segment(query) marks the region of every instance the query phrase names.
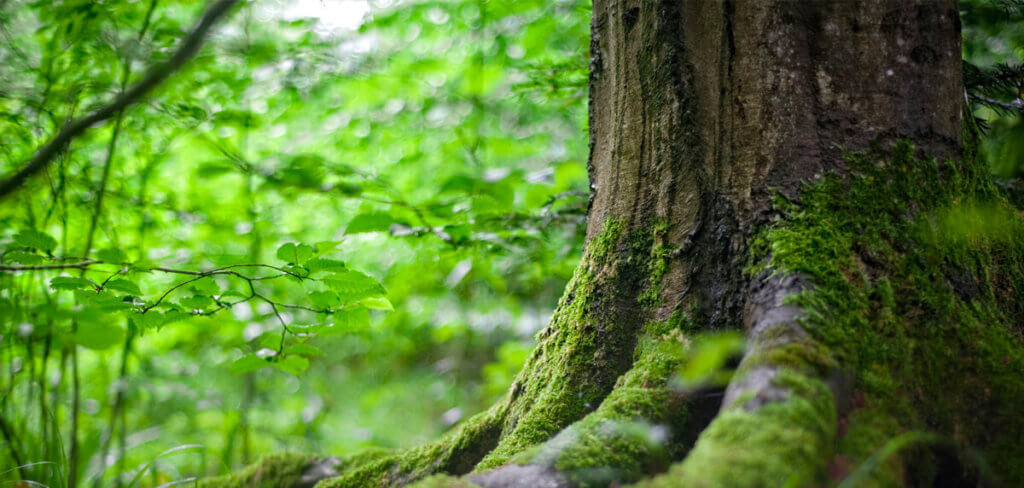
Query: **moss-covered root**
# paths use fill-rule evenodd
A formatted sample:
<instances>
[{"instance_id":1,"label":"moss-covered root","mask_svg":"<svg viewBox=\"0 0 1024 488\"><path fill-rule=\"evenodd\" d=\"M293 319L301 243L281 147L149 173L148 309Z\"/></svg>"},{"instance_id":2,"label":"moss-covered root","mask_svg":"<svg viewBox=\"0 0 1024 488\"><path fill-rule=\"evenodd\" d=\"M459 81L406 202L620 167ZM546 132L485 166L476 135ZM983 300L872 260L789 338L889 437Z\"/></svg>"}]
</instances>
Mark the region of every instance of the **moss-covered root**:
<instances>
[{"instance_id":1,"label":"moss-covered root","mask_svg":"<svg viewBox=\"0 0 1024 488\"><path fill-rule=\"evenodd\" d=\"M561 487L602 487L634 482L644 477L665 471L674 459L680 459L692 445L695 436L717 411L720 395L703 390L685 390L669 383L670 379L680 367L689 346L689 340L683 332L684 325L677 319L649 324L634 353L634 367L619 378L614 389L596 410L547 441L512 458L512 463L491 471L470 476L468 480L484 487L542 486Z\"/></svg>"},{"instance_id":2,"label":"moss-covered root","mask_svg":"<svg viewBox=\"0 0 1024 488\"><path fill-rule=\"evenodd\" d=\"M638 297L646 283L651 250L651 235L626 231L624 223L609 219L605 224L601 233L588 243L583 258L548 327L539 334L539 344L512 385L508 399L508 410L499 444L481 462L477 469L494 468L508 463L512 457L549 439L564 428L595 410L612 390L617 379L631 368L633 351L643 323Z\"/></svg>"},{"instance_id":3,"label":"moss-covered root","mask_svg":"<svg viewBox=\"0 0 1024 488\"><path fill-rule=\"evenodd\" d=\"M472 483L464 479L442 474L431 476L413 484L410 488L481 488L480 486Z\"/></svg>"},{"instance_id":4,"label":"moss-covered root","mask_svg":"<svg viewBox=\"0 0 1024 488\"><path fill-rule=\"evenodd\" d=\"M332 476L336 476L339 468L343 468L343 461L335 458L325 458L299 453L281 453L263 457L257 462L243 469L239 473L201 480L198 485L201 488L312 488L319 480Z\"/></svg>"},{"instance_id":5,"label":"moss-covered root","mask_svg":"<svg viewBox=\"0 0 1024 488\"><path fill-rule=\"evenodd\" d=\"M735 488L776 486L787 487L820 486L834 444L835 416L831 394L824 383L787 369L781 369L772 381L773 388L787 392L784 398L754 406L741 399L721 412L702 434L696 445L684 461L675 465L666 473L638 485L647 488L684 486L692 488L730 487Z\"/></svg>"},{"instance_id":6,"label":"moss-covered root","mask_svg":"<svg viewBox=\"0 0 1024 488\"><path fill-rule=\"evenodd\" d=\"M760 279L749 295L745 319L748 332L748 350L726 393L722 410L704 431L687 458L667 472L644 483L644 487L665 487L669 486L751 488L767 486L819 486L825 479L826 465L832 457L837 427L836 396L842 396L845 385L835 368L836 362L826 349L811 339L799 324L800 309L786 304L785 298L801 289L799 279L789 278Z\"/></svg>"},{"instance_id":7,"label":"moss-covered root","mask_svg":"<svg viewBox=\"0 0 1024 488\"><path fill-rule=\"evenodd\" d=\"M237 474L203 480L199 483L202 488L323 488L402 486L435 473L465 474L496 444L505 407L499 405L468 420L448 435L433 443L416 448L398 452L380 449L369 450L344 458L319 458L311 455L288 453L268 456ZM440 486L437 478L432 486ZM451 486L469 486L464 483Z\"/></svg>"}]
</instances>

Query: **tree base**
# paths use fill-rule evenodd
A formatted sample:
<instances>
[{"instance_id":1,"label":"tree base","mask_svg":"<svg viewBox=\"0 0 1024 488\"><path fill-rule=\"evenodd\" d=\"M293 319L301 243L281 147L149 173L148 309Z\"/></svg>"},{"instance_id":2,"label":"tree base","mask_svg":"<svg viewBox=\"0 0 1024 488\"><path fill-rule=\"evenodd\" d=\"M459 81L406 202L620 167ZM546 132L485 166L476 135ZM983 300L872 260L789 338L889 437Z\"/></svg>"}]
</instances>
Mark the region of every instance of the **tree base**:
<instances>
[{"instance_id":1,"label":"tree base","mask_svg":"<svg viewBox=\"0 0 1024 488\"><path fill-rule=\"evenodd\" d=\"M941 480L970 482L972 486L1023 486L1024 423L1018 413L1024 399L1024 219L1000 197L976 160L941 162L917 157L907 142L886 151L875 150L848 156L850 175L833 175L805 188L798 201L777 199L778 219L749 238L745 324L748 348L726 391L699 386L680 387L673 378L700 357L701 349L692 345L702 327L678 308L670 319L637 324L621 315L624 295L641 296L658 285L658 260L673 258L657 245L656 231L627 233L613 220L592 243L549 328L504 402L471 419L439 442L405 452L344 460L326 471L309 457L273 457L231 479L207 480L203 487L308 486L310 465L327 477L318 488L397 486L614 486L638 482L644 487L875 486L930 486Z\"/></svg>"}]
</instances>

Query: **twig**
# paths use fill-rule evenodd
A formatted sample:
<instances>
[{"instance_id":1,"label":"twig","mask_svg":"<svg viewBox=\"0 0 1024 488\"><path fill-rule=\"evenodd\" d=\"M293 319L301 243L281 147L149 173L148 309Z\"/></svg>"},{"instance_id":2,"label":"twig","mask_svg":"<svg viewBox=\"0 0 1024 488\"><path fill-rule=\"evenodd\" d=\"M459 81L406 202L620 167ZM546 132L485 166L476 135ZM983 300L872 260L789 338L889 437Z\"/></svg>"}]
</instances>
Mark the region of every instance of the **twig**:
<instances>
[{"instance_id":1,"label":"twig","mask_svg":"<svg viewBox=\"0 0 1024 488\"><path fill-rule=\"evenodd\" d=\"M1020 99L1013 100L1012 102L1005 102L993 99L980 95L970 94L969 97L974 100L982 103L995 106L1006 110L1024 113L1024 100Z\"/></svg>"},{"instance_id":2,"label":"twig","mask_svg":"<svg viewBox=\"0 0 1024 488\"><path fill-rule=\"evenodd\" d=\"M103 262L95 260L89 260L76 263L60 263L36 265L25 265L21 266L15 265L0 265L0 272L17 272L28 271L49 270L72 269L84 269L95 264L104 264Z\"/></svg>"}]
</instances>

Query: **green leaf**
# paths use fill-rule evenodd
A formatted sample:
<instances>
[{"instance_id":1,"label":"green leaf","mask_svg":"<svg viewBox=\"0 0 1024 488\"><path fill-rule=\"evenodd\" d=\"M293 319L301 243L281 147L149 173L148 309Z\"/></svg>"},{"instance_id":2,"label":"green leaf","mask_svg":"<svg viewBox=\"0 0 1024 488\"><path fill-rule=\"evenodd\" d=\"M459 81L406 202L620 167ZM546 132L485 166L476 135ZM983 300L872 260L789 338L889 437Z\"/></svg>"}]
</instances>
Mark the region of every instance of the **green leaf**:
<instances>
[{"instance_id":1,"label":"green leaf","mask_svg":"<svg viewBox=\"0 0 1024 488\"><path fill-rule=\"evenodd\" d=\"M323 258L315 258L307 261L305 265L309 272L313 273L325 271L340 271L345 269L345 263L339 260Z\"/></svg>"},{"instance_id":2,"label":"green leaf","mask_svg":"<svg viewBox=\"0 0 1024 488\"><path fill-rule=\"evenodd\" d=\"M229 298L238 298L243 299L248 298L248 295L242 293L237 291L232 290L228 290L219 295L219 299L224 300L222 299Z\"/></svg>"},{"instance_id":3,"label":"green leaf","mask_svg":"<svg viewBox=\"0 0 1024 488\"><path fill-rule=\"evenodd\" d=\"M143 314L139 313L135 313L131 315L131 320L133 320L137 328L141 330L144 330L152 328L158 328L164 325L164 315L153 310L151 310Z\"/></svg>"},{"instance_id":4,"label":"green leaf","mask_svg":"<svg viewBox=\"0 0 1024 488\"><path fill-rule=\"evenodd\" d=\"M126 262L127 258L125 254L122 250L115 248L108 248L97 252L97 258L101 261L108 263L118 264Z\"/></svg>"},{"instance_id":5,"label":"green leaf","mask_svg":"<svg viewBox=\"0 0 1024 488\"><path fill-rule=\"evenodd\" d=\"M39 231L29 229L25 229L17 233L13 238L15 243L22 246L38 250L46 253L50 253L56 249L57 241L47 234Z\"/></svg>"},{"instance_id":6,"label":"green leaf","mask_svg":"<svg viewBox=\"0 0 1024 488\"><path fill-rule=\"evenodd\" d=\"M298 344L287 347L284 351L286 355L295 354L305 356L323 356L325 353L320 349L314 346L306 344Z\"/></svg>"},{"instance_id":7,"label":"green leaf","mask_svg":"<svg viewBox=\"0 0 1024 488\"><path fill-rule=\"evenodd\" d=\"M357 196L362 193L363 189L360 185L352 183L346 182L339 182L334 185L334 189L346 196Z\"/></svg>"},{"instance_id":8,"label":"green leaf","mask_svg":"<svg viewBox=\"0 0 1024 488\"><path fill-rule=\"evenodd\" d=\"M463 174L453 176L444 181L440 187L440 193L447 193L452 192L459 193L469 193L473 191L479 182L478 179L468 175Z\"/></svg>"},{"instance_id":9,"label":"green leaf","mask_svg":"<svg viewBox=\"0 0 1024 488\"><path fill-rule=\"evenodd\" d=\"M393 223L398 222L395 218L389 214L381 212L372 212L356 215L349 223L345 231L346 234L352 234L381 231L387 231Z\"/></svg>"},{"instance_id":10,"label":"green leaf","mask_svg":"<svg viewBox=\"0 0 1024 488\"><path fill-rule=\"evenodd\" d=\"M66 276L59 276L52 279L50 283L51 288L58 290L94 289L96 288L96 285L90 280L86 278Z\"/></svg>"},{"instance_id":11,"label":"green leaf","mask_svg":"<svg viewBox=\"0 0 1024 488\"><path fill-rule=\"evenodd\" d=\"M97 350L102 350L121 343L125 336L125 330L119 326L112 320L98 321L90 321L92 320L79 323L73 337L74 342L86 348Z\"/></svg>"},{"instance_id":12,"label":"green leaf","mask_svg":"<svg viewBox=\"0 0 1024 488\"><path fill-rule=\"evenodd\" d=\"M131 303L125 301L120 297L107 290L96 291L89 289L75 289L73 292L76 300L87 308L99 312L111 312L125 310L131 308Z\"/></svg>"},{"instance_id":13,"label":"green leaf","mask_svg":"<svg viewBox=\"0 0 1024 488\"><path fill-rule=\"evenodd\" d=\"M130 280L117 278L109 281L104 287L109 290L121 291L133 296L140 296L142 293L138 286Z\"/></svg>"},{"instance_id":14,"label":"green leaf","mask_svg":"<svg viewBox=\"0 0 1024 488\"><path fill-rule=\"evenodd\" d=\"M180 304L187 309L193 310L202 309L214 305L215 303L211 297L204 295L194 295L190 297L185 297L179 300Z\"/></svg>"},{"instance_id":15,"label":"green leaf","mask_svg":"<svg viewBox=\"0 0 1024 488\"><path fill-rule=\"evenodd\" d=\"M311 301L317 308L324 309L331 309L341 304L340 299L338 295L331 291L313 291L308 294Z\"/></svg>"},{"instance_id":16,"label":"green leaf","mask_svg":"<svg viewBox=\"0 0 1024 488\"><path fill-rule=\"evenodd\" d=\"M466 225L448 225L444 227L444 231L448 234L452 242L456 244L461 244L466 242L471 236L472 227Z\"/></svg>"},{"instance_id":17,"label":"green leaf","mask_svg":"<svg viewBox=\"0 0 1024 488\"><path fill-rule=\"evenodd\" d=\"M368 309L361 307L336 313L334 317L334 323L335 333L359 331L367 329L370 325Z\"/></svg>"},{"instance_id":18,"label":"green leaf","mask_svg":"<svg viewBox=\"0 0 1024 488\"><path fill-rule=\"evenodd\" d=\"M359 302L364 308L371 309L393 311L394 309L391 303L386 297L380 296L368 297L360 300Z\"/></svg>"},{"instance_id":19,"label":"green leaf","mask_svg":"<svg viewBox=\"0 0 1024 488\"><path fill-rule=\"evenodd\" d=\"M190 289L194 291L197 294L201 294L211 296L217 295L221 293L221 290L220 286L213 277L205 277L190 283Z\"/></svg>"},{"instance_id":20,"label":"green leaf","mask_svg":"<svg viewBox=\"0 0 1024 488\"><path fill-rule=\"evenodd\" d=\"M304 244L286 243L278 248L276 255L281 260L291 264L302 265L313 256L313 250L311 246Z\"/></svg>"},{"instance_id":21,"label":"green leaf","mask_svg":"<svg viewBox=\"0 0 1024 488\"><path fill-rule=\"evenodd\" d=\"M310 271L306 267L299 265L286 264L280 268L289 273L288 279L301 281L301 278L305 278L310 275Z\"/></svg>"},{"instance_id":22,"label":"green leaf","mask_svg":"<svg viewBox=\"0 0 1024 488\"><path fill-rule=\"evenodd\" d=\"M336 249L338 245L342 244L342 241L319 241L314 243L315 255L321 255L330 252Z\"/></svg>"},{"instance_id":23,"label":"green leaf","mask_svg":"<svg viewBox=\"0 0 1024 488\"><path fill-rule=\"evenodd\" d=\"M277 361L272 363L276 368L289 373L297 377L304 371L308 369L309 363L308 359L298 356L286 356Z\"/></svg>"},{"instance_id":24,"label":"green leaf","mask_svg":"<svg viewBox=\"0 0 1024 488\"><path fill-rule=\"evenodd\" d=\"M705 334L697 337L690 349L687 360L678 372L678 377L685 385L708 384L727 384L733 372L727 365L729 358L741 355L745 346L744 336L734 332L724 332L722 333Z\"/></svg>"},{"instance_id":25,"label":"green leaf","mask_svg":"<svg viewBox=\"0 0 1024 488\"><path fill-rule=\"evenodd\" d=\"M7 259L13 262L26 265L34 265L42 263L45 260L42 256L28 252L22 251L13 251L6 254Z\"/></svg>"},{"instance_id":26,"label":"green leaf","mask_svg":"<svg viewBox=\"0 0 1024 488\"><path fill-rule=\"evenodd\" d=\"M321 156L314 154L299 154L288 159L283 167L279 169L275 176L280 179L282 183L299 187L312 188L320 188L323 184L325 173L325 161Z\"/></svg>"},{"instance_id":27,"label":"green leaf","mask_svg":"<svg viewBox=\"0 0 1024 488\"><path fill-rule=\"evenodd\" d=\"M271 363L255 354L247 354L232 362L229 368L232 373L245 373L258 370L270 365Z\"/></svg>"},{"instance_id":28,"label":"green leaf","mask_svg":"<svg viewBox=\"0 0 1024 488\"><path fill-rule=\"evenodd\" d=\"M337 292L343 303L349 303L373 296L383 296L386 292L382 285L375 279L363 273L353 270L346 270L346 271L333 274L328 277L323 279L324 283L333 290Z\"/></svg>"},{"instance_id":29,"label":"green leaf","mask_svg":"<svg viewBox=\"0 0 1024 488\"><path fill-rule=\"evenodd\" d=\"M156 327L158 330L165 325L191 317L190 313L184 312L177 310L169 310L165 313L161 313L155 310L151 310L142 314L137 313L132 316L139 328L143 329Z\"/></svg>"},{"instance_id":30,"label":"green leaf","mask_svg":"<svg viewBox=\"0 0 1024 488\"><path fill-rule=\"evenodd\" d=\"M232 163L224 160L215 160L213 161L208 161L200 164L196 171L196 176L203 178L213 178L236 170L237 167Z\"/></svg>"}]
</instances>

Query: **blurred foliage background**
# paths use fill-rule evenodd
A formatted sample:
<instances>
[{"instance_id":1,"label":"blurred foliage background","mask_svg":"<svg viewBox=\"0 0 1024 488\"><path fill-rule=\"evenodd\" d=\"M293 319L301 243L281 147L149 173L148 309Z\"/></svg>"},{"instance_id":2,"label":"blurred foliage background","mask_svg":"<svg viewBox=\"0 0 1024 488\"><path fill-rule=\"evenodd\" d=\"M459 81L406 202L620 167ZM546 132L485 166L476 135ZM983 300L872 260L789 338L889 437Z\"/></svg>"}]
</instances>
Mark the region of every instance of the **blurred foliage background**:
<instances>
[{"instance_id":1,"label":"blurred foliage background","mask_svg":"<svg viewBox=\"0 0 1024 488\"><path fill-rule=\"evenodd\" d=\"M590 6L587 0L436 0L261 0L240 5L193 60L147 99L75 141L45 173L0 205L0 484L27 478L47 486L157 486L230 470L266 453L288 449L340 455L371 447L400 448L428 441L502 396L533 345L581 254L587 198L586 87ZM192 0L0 0L0 175L14 171L67 121L94 109L131 85L155 62L168 58L206 4ZM965 59L983 76L1024 61L1022 12L1012 1L962 1ZM1010 181L1024 174L1024 130L1011 85L990 93L981 85L972 93L995 176Z\"/></svg>"}]
</instances>

